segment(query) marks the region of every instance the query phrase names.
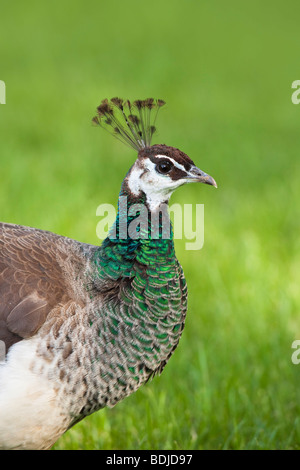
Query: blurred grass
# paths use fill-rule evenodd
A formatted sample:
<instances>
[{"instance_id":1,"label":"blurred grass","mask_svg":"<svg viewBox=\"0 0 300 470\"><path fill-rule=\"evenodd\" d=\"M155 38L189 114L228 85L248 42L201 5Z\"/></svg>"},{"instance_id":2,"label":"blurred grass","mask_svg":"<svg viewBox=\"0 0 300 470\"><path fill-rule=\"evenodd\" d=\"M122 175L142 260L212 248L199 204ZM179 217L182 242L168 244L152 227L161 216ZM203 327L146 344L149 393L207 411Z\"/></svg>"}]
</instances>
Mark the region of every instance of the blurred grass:
<instances>
[{"instance_id":1,"label":"blurred grass","mask_svg":"<svg viewBox=\"0 0 300 470\"><path fill-rule=\"evenodd\" d=\"M104 132L91 126L90 120L101 99L118 95L131 99L153 96L165 99L168 105L160 114L157 142L177 146L190 155L197 165L215 177L220 189L191 185L178 190L171 202L205 203L205 244L200 252L185 251L185 240L176 240L177 255L184 268L189 288L189 309L186 327L179 347L162 375L112 409L105 409L86 419L63 436L53 448L60 449L300 449L299 368L291 362L291 342L300 338L299 303L300 254L299 221L299 133L300 107L291 104L291 82L299 78L299 4L293 0L243 3L236 1L152 1L150 5L139 1L55 1L48 3L28 0L26 7L18 0L12 3L2 1L0 24L0 79L5 81L7 90L6 105L0 105L0 220L42 228L86 242L96 243L96 208L101 202L116 204L120 184L135 155Z\"/></svg>"}]
</instances>

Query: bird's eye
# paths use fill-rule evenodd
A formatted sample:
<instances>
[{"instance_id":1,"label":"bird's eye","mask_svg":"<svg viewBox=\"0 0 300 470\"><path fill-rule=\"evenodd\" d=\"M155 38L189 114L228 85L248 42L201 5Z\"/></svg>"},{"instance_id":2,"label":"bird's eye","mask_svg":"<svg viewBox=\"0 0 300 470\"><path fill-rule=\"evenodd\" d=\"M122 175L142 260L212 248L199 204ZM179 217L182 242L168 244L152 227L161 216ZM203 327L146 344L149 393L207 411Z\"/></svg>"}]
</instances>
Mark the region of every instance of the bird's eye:
<instances>
[{"instance_id":1,"label":"bird's eye","mask_svg":"<svg viewBox=\"0 0 300 470\"><path fill-rule=\"evenodd\" d=\"M162 174L166 174L170 172L173 167L173 164L168 160L163 160L157 164L155 168L156 168L156 171Z\"/></svg>"}]
</instances>

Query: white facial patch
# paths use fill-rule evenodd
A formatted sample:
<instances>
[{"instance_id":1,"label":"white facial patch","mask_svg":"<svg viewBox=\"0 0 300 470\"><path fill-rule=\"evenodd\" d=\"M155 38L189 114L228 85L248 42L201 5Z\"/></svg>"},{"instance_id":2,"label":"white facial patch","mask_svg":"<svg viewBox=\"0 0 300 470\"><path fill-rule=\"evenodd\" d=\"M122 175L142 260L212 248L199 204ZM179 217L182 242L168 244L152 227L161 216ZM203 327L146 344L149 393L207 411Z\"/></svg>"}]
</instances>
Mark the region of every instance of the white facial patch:
<instances>
[{"instance_id":1,"label":"white facial patch","mask_svg":"<svg viewBox=\"0 0 300 470\"><path fill-rule=\"evenodd\" d=\"M142 192L146 195L146 199L149 206L150 210L154 210L162 203L168 201L173 191L186 182L184 178L174 181L172 179L168 174L164 175L157 172L155 168L156 164L152 162L148 157L142 161L142 165L140 161L134 165L128 177L127 183L131 192L137 197ZM163 158L171 161L175 167L185 172L187 172L183 165L180 164L171 158L165 155L156 155L156 158Z\"/></svg>"},{"instance_id":2,"label":"white facial patch","mask_svg":"<svg viewBox=\"0 0 300 470\"><path fill-rule=\"evenodd\" d=\"M134 165L131 170L127 180L128 186L133 195L137 196L139 195L141 191L140 184L140 179L141 175L144 171L144 169L139 166Z\"/></svg>"}]
</instances>

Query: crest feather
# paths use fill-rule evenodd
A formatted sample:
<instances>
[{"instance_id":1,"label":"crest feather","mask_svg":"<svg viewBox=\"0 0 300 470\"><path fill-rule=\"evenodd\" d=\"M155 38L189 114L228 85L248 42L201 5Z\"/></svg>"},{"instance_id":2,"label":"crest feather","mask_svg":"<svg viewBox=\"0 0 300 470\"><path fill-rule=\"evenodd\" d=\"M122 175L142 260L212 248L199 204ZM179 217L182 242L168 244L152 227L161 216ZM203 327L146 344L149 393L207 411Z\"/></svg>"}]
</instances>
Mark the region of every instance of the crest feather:
<instances>
[{"instance_id":1,"label":"crest feather","mask_svg":"<svg viewBox=\"0 0 300 470\"><path fill-rule=\"evenodd\" d=\"M143 148L150 146L153 135L156 130L155 123L159 109L166 103L160 99L148 98L144 100L137 100L132 103L128 100L124 100L115 96L112 100L104 99L97 109L97 114L92 120L93 123L104 128L124 143L132 147L138 151ZM153 117L152 110L157 110Z\"/></svg>"}]
</instances>

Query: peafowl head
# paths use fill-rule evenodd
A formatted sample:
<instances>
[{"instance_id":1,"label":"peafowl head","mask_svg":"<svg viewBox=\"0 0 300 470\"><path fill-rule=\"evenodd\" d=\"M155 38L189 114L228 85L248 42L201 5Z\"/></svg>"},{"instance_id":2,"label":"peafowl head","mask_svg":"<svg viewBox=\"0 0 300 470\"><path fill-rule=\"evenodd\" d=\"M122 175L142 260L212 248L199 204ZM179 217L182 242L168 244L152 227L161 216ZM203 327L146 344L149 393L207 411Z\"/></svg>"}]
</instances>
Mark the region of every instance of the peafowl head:
<instances>
[{"instance_id":1,"label":"peafowl head","mask_svg":"<svg viewBox=\"0 0 300 470\"><path fill-rule=\"evenodd\" d=\"M215 180L195 165L188 155L176 148L161 144L151 145L151 141L156 129L155 125L158 112L165 103L163 100L149 98L145 100L137 100L131 103L129 99L125 101L119 98L113 98L109 101L104 99L97 109L97 114L93 119L94 123L104 128L121 141L138 151L138 157L126 176L123 185L128 193L135 198L140 199L143 194L150 209L154 210L162 203L166 203L175 189L187 183L200 182L217 187Z\"/></svg>"}]
</instances>

